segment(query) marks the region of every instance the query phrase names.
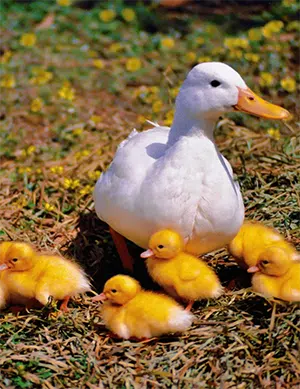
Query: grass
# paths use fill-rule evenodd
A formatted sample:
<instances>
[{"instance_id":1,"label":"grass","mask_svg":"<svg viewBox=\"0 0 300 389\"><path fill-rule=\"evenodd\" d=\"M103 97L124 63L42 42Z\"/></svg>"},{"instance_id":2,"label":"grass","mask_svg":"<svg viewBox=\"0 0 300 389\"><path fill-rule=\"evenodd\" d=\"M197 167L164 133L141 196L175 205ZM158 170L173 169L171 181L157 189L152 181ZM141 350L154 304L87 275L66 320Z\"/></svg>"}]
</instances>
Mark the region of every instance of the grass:
<instances>
[{"instance_id":1,"label":"grass","mask_svg":"<svg viewBox=\"0 0 300 389\"><path fill-rule=\"evenodd\" d=\"M277 2L267 10L245 18L245 13L233 15L224 10L224 14L200 19L187 11L182 13L138 4L129 6L120 1L111 3L117 15L109 22L99 18L100 4L86 11L73 4L65 7L54 2L15 3L7 0L2 2L3 48L0 67L1 99L0 130L0 239L32 242L38 249L58 252L77 259L92 277L95 288L100 291L108 277L123 271L106 226L94 214L91 192L99 174L107 168L119 143L134 127L140 130L149 129L146 119L169 125L172 119L174 99L186 72L199 61L216 60L227 62L239 71L252 89L266 98L284 106L294 114L294 119L287 123L259 120L240 113L232 113L221 119L216 129L216 141L221 151L229 160L241 185L248 219L259 220L276 228L298 247L300 243L299 232L299 142L297 120L299 113L295 81L299 81L298 66L299 23L297 19L297 3L292 1ZM243 279L236 290L227 292L218 300L201 302L195 306L196 320L191 330L181 336L169 336L142 342L121 341L110 338L102 322L98 307L90 303L88 295L72 301L69 315L60 315L52 303L42 309L16 315L7 310L0 313L0 388L202 388L275 388L295 388L300 386L299 346L299 305L264 299L247 289L250 279ZM205 257L218 273L224 286L239 275L245 276L224 248ZM152 286L142 262L137 261L135 275L147 287ZM135 10L134 20L123 19L125 7ZM232 33L232 26L239 26L234 35L239 41L226 40ZM139 248L130 245L133 255L138 258Z\"/></svg>"}]
</instances>

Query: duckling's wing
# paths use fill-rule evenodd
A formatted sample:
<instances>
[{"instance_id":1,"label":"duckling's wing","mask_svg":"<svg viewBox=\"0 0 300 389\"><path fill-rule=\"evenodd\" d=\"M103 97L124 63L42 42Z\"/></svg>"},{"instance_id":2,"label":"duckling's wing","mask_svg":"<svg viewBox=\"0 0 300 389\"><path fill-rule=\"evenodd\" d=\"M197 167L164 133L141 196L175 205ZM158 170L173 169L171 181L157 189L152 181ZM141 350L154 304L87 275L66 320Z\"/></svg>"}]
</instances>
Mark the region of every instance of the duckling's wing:
<instances>
[{"instance_id":1,"label":"duckling's wing","mask_svg":"<svg viewBox=\"0 0 300 389\"><path fill-rule=\"evenodd\" d=\"M188 261L183 261L180 266L179 274L179 278L183 281L191 281L197 278L201 273L201 268L198 261L197 262L195 261L190 260Z\"/></svg>"}]
</instances>

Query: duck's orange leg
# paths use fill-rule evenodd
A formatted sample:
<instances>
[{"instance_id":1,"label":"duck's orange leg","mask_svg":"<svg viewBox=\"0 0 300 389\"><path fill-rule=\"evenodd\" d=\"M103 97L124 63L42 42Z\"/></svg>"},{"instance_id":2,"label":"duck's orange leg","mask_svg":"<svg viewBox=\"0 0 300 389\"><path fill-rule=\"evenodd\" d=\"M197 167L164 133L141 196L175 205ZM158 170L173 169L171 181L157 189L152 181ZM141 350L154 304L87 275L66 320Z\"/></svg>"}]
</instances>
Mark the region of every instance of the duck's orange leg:
<instances>
[{"instance_id":1,"label":"duck's orange leg","mask_svg":"<svg viewBox=\"0 0 300 389\"><path fill-rule=\"evenodd\" d=\"M60 310L63 312L67 312L68 310L68 303L70 299L70 296L66 296L63 300L61 305L60 306Z\"/></svg>"},{"instance_id":2,"label":"duck's orange leg","mask_svg":"<svg viewBox=\"0 0 300 389\"><path fill-rule=\"evenodd\" d=\"M133 273L133 260L129 253L126 243L125 238L120 234L110 227L109 226L110 233L122 262L124 268L129 271Z\"/></svg>"},{"instance_id":3,"label":"duck's orange leg","mask_svg":"<svg viewBox=\"0 0 300 389\"><path fill-rule=\"evenodd\" d=\"M189 302L186 308L185 307L185 311L189 312L191 309L193 305L194 301L189 301Z\"/></svg>"}]
</instances>

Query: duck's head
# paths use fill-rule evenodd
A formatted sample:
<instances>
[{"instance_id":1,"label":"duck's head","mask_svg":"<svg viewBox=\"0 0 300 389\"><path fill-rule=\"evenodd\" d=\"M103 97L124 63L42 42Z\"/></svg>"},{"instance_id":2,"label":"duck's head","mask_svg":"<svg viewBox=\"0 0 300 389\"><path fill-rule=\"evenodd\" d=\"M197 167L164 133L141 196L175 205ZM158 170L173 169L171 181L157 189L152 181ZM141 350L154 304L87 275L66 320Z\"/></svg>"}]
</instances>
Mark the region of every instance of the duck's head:
<instances>
[{"instance_id":1,"label":"duck's head","mask_svg":"<svg viewBox=\"0 0 300 389\"><path fill-rule=\"evenodd\" d=\"M133 298L141 291L141 287L138 281L129 276L123 275L116 275L108 280L105 284L103 292L97 299L97 301L101 301L108 300L111 304L124 305Z\"/></svg>"},{"instance_id":2,"label":"duck's head","mask_svg":"<svg viewBox=\"0 0 300 389\"><path fill-rule=\"evenodd\" d=\"M5 242L0 245L0 271L8 270L9 271L25 271L31 269L33 265L34 252L33 248L29 245L25 243L17 242Z\"/></svg>"},{"instance_id":3,"label":"duck's head","mask_svg":"<svg viewBox=\"0 0 300 389\"><path fill-rule=\"evenodd\" d=\"M184 110L187 115L195 121L204 119L213 120L217 120L222 113L230 111L240 111L255 115L263 118L272 119L287 119L290 115L288 111L283 108L268 102L256 95L246 84L239 74L232 68L224 63L214 62L206 62L196 66L190 71L181 88L176 101L176 110Z\"/></svg>"},{"instance_id":4,"label":"duck's head","mask_svg":"<svg viewBox=\"0 0 300 389\"><path fill-rule=\"evenodd\" d=\"M179 254L183 250L184 246L184 242L181 236L177 232L167 229L156 232L150 238L148 246L149 246L149 249L140 255L143 258L148 258L154 256L158 258L167 259L172 258Z\"/></svg>"},{"instance_id":5,"label":"duck's head","mask_svg":"<svg viewBox=\"0 0 300 389\"><path fill-rule=\"evenodd\" d=\"M288 253L285 249L274 246L267 249L258 257L258 261L257 266L250 267L247 271L250 273L260 272L271 276L279 277L284 275L288 271L292 264L292 260Z\"/></svg>"}]
</instances>

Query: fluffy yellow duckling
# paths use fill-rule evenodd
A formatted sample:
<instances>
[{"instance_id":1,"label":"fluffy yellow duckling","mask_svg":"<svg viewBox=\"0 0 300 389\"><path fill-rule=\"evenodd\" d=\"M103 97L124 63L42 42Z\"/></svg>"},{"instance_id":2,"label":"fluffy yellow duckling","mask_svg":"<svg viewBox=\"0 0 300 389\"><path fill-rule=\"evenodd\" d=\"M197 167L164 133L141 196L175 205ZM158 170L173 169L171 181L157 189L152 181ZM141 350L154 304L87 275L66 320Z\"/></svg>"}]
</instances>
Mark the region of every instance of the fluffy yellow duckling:
<instances>
[{"instance_id":1,"label":"fluffy yellow duckling","mask_svg":"<svg viewBox=\"0 0 300 389\"><path fill-rule=\"evenodd\" d=\"M147 266L149 273L154 280L160 285L170 294L175 297L179 297L190 302L186 309L191 309L193 302L200 299L207 298L215 298L221 295L223 289L218 278L212 269L204 262L192 255L183 252L184 246L184 242L181 236L176 232L168 229L159 231L153 234L149 241L149 249L141 254L141 258L147 258Z\"/></svg>"},{"instance_id":2,"label":"fluffy yellow duckling","mask_svg":"<svg viewBox=\"0 0 300 389\"><path fill-rule=\"evenodd\" d=\"M230 243L228 247L229 251L237 260L241 267L246 268L256 265L259 257L267 248L272 246L284 249L286 254L288 254L293 260L299 258L299 255L293 246L284 239L284 237L275 230L258 222L245 222L236 236Z\"/></svg>"},{"instance_id":3,"label":"fluffy yellow duckling","mask_svg":"<svg viewBox=\"0 0 300 389\"><path fill-rule=\"evenodd\" d=\"M31 246L25 243L17 242L4 242L0 244L0 281L6 291L6 296L3 295L7 303L20 304L28 305L36 300L43 305L46 305L50 296L57 300L63 300L61 310L66 310L68 301L70 297L89 290L90 286L87 277L77 264L59 256L36 253Z\"/></svg>"},{"instance_id":4,"label":"fluffy yellow duckling","mask_svg":"<svg viewBox=\"0 0 300 389\"><path fill-rule=\"evenodd\" d=\"M292 260L289 252L282 248L274 247L270 247L263 252L259 257L257 266L253 266L247 269L249 273L255 273L252 278L252 285L254 290L268 297L272 296L287 301L300 301L300 262L298 261Z\"/></svg>"},{"instance_id":5,"label":"fluffy yellow duckling","mask_svg":"<svg viewBox=\"0 0 300 389\"><path fill-rule=\"evenodd\" d=\"M122 275L116 275L106 282L103 293L93 299L93 301L102 301L106 300L102 309L103 319L106 325L112 332L125 339L133 338L148 338L162 335L168 333L185 331L192 323L193 317L191 313L187 312L175 301L170 297L165 295L143 290L138 282L134 279L128 276Z\"/></svg>"}]
</instances>

